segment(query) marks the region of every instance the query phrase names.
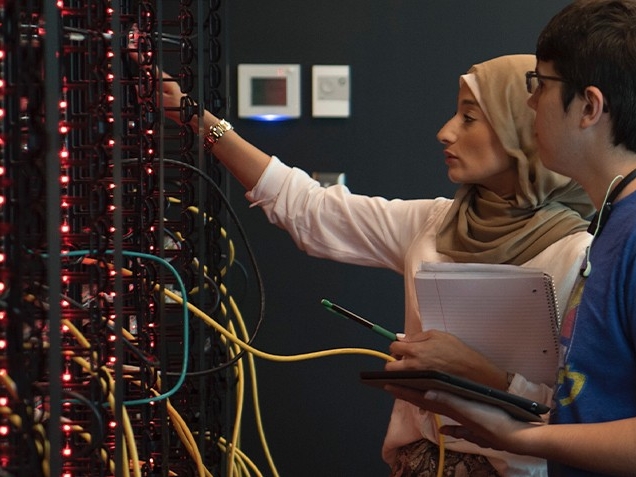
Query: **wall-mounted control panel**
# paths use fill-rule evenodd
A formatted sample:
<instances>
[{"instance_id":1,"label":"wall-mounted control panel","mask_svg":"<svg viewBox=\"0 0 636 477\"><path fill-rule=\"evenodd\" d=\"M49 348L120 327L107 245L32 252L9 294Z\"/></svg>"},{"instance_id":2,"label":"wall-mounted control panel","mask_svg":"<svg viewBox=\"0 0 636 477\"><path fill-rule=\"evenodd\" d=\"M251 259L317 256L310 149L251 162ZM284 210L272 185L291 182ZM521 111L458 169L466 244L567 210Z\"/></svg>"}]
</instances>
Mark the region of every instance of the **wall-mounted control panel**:
<instances>
[{"instance_id":1,"label":"wall-mounted control panel","mask_svg":"<svg viewBox=\"0 0 636 477\"><path fill-rule=\"evenodd\" d=\"M300 89L300 65L296 64L238 64L238 117L268 121L286 120L300 117L301 112Z\"/></svg>"},{"instance_id":2,"label":"wall-mounted control panel","mask_svg":"<svg viewBox=\"0 0 636 477\"><path fill-rule=\"evenodd\" d=\"M312 113L313 117L324 117L341 118L350 116L350 67L347 65L314 65L312 68Z\"/></svg>"}]
</instances>

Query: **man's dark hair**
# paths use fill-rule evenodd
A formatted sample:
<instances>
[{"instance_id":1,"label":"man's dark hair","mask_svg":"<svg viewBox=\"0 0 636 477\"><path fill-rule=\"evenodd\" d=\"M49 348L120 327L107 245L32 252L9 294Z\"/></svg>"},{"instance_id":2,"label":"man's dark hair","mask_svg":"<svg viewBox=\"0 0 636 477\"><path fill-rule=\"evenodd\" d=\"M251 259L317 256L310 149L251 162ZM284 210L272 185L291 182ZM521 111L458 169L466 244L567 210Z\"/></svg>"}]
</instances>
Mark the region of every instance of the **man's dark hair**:
<instances>
[{"instance_id":1,"label":"man's dark hair","mask_svg":"<svg viewBox=\"0 0 636 477\"><path fill-rule=\"evenodd\" d=\"M565 80L563 87L563 103L565 111L576 94L582 95L587 86L597 86L605 96L605 106L608 110L613 123L613 138L615 146L622 144L630 150L636 152L636 0L578 0L566 7L551 19L538 38L536 56L538 61L552 62L555 72Z\"/></svg>"}]
</instances>

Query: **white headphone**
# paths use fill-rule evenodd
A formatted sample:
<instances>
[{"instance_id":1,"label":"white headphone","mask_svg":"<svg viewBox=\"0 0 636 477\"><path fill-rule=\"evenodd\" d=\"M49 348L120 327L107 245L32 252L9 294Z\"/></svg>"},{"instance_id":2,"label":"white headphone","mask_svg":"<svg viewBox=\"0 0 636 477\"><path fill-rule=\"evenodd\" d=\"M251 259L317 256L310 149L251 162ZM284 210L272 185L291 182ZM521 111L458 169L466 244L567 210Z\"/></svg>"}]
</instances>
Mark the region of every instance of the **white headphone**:
<instances>
[{"instance_id":1,"label":"white headphone","mask_svg":"<svg viewBox=\"0 0 636 477\"><path fill-rule=\"evenodd\" d=\"M608 187L601 209L595 215L587 231L593 234L592 240L586 249L584 263L580 271L580 275L585 278L591 274L592 266L590 259L590 250L593 243L596 238L600 233L608 218L614 201L620 193L632 180L636 179L636 170L634 170L626 176L618 175L613 179ZM619 183L612 191L612 188L619 179Z\"/></svg>"}]
</instances>

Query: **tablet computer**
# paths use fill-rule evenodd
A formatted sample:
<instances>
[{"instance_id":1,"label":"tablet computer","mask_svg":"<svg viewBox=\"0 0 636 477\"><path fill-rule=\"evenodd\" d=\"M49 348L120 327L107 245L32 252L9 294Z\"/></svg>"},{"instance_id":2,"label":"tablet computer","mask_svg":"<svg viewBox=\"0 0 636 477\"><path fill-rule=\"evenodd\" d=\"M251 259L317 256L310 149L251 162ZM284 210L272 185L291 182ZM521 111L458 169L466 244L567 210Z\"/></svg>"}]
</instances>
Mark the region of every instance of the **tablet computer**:
<instances>
[{"instance_id":1,"label":"tablet computer","mask_svg":"<svg viewBox=\"0 0 636 477\"><path fill-rule=\"evenodd\" d=\"M550 411L549 407L539 402L486 386L457 376L435 371L423 371L409 370L407 371L368 371L360 373L360 379L365 384L381 388L388 384L399 385L424 391L431 389L449 392L467 399L485 403L499 407L517 419L525 421L542 421L541 415Z\"/></svg>"}]
</instances>

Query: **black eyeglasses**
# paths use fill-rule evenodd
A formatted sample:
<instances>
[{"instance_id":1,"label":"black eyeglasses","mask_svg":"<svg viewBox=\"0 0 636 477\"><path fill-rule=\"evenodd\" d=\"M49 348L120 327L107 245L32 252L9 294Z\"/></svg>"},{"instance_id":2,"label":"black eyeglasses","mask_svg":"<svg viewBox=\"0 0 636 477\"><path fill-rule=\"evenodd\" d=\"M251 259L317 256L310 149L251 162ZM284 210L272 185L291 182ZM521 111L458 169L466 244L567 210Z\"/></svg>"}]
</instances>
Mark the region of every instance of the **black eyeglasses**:
<instances>
[{"instance_id":1,"label":"black eyeglasses","mask_svg":"<svg viewBox=\"0 0 636 477\"><path fill-rule=\"evenodd\" d=\"M542 81L547 80L559 81L564 83L567 82L565 79L559 77L553 76L540 75L535 71L528 71L525 73L526 81L526 85L528 93L534 94L541 84Z\"/></svg>"}]
</instances>

